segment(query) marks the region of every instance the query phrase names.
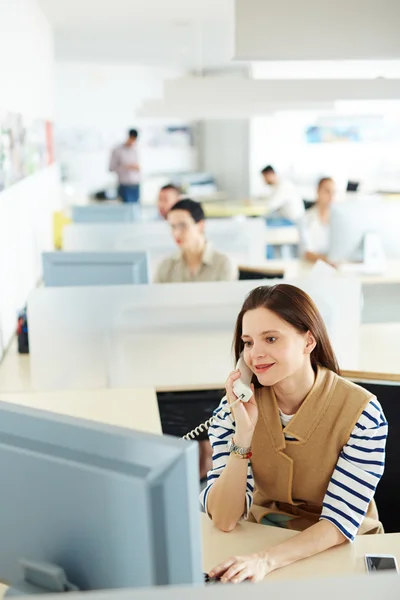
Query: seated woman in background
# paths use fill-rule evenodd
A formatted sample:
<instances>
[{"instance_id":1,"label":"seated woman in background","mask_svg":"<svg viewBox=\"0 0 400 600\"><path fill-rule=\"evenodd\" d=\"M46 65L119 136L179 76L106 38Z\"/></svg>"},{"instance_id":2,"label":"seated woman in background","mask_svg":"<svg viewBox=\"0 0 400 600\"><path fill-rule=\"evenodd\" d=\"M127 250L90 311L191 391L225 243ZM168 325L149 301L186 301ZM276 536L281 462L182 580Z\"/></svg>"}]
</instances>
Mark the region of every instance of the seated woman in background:
<instances>
[{"instance_id":1,"label":"seated woman in background","mask_svg":"<svg viewBox=\"0 0 400 600\"><path fill-rule=\"evenodd\" d=\"M334 266L327 258L329 248L330 226L330 213L331 205L334 200L336 189L335 184L332 178L325 177L319 181L317 191L317 197L315 205L306 212L299 224L300 244L302 255L305 259L313 263L320 259Z\"/></svg>"},{"instance_id":2,"label":"seated woman in background","mask_svg":"<svg viewBox=\"0 0 400 600\"><path fill-rule=\"evenodd\" d=\"M239 277L237 269L229 257L215 250L210 242L205 239L205 216L201 204L190 199L181 199L171 208L167 216L175 241L179 248L179 252L161 262L154 278L154 283L206 282L235 280ZM191 411L185 415L180 414L169 433L181 437L202 422L208 419L210 415L209 400L204 403L201 414ZM207 433L203 432L198 438L200 446L200 479L204 479L212 464L211 460L212 452Z\"/></svg>"},{"instance_id":3,"label":"seated woman in background","mask_svg":"<svg viewBox=\"0 0 400 600\"><path fill-rule=\"evenodd\" d=\"M205 239L205 215L200 203L189 199L182 199L175 204L168 213L167 219L170 225L176 243L180 249L178 253L163 260L159 266L154 278L154 283L205 282L234 280L238 278L238 273L237 269L228 256L216 251L210 242Z\"/></svg>"},{"instance_id":4,"label":"seated woman in background","mask_svg":"<svg viewBox=\"0 0 400 600\"><path fill-rule=\"evenodd\" d=\"M236 398L232 384L242 376L238 371L232 372L226 381L226 394L217 410L209 434L213 449L213 467L208 476L208 484L201 496L203 506L218 529L228 532L243 518L266 525L300 531L298 535L256 554L228 558L209 573L211 577L220 576L223 582L260 581L270 572L348 541L352 542L357 534L383 533L374 500L375 491L384 470L387 423L380 404L369 391L341 377L336 359L322 318L312 299L302 290L286 283L271 287L265 286L254 289L247 297L237 319L234 340L236 361L241 354L252 375L253 395L247 403L240 402L230 409Z\"/></svg>"}]
</instances>

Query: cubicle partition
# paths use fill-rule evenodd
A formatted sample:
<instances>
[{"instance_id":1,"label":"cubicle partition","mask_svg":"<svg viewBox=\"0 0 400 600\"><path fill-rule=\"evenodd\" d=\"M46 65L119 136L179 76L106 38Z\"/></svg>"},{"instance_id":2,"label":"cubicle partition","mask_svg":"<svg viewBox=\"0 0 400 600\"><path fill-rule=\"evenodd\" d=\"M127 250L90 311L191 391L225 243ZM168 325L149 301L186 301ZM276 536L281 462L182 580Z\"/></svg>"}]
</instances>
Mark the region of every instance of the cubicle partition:
<instances>
[{"instance_id":1,"label":"cubicle partition","mask_svg":"<svg viewBox=\"0 0 400 600\"><path fill-rule=\"evenodd\" d=\"M163 258L177 251L168 223L164 221L156 222L137 222L129 224L72 224L65 227L63 235L63 247L65 251L149 251L153 268ZM240 218L236 219L224 219L208 221L206 225L206 236L213 244L217 250L227 253L239 264L261 264L265 259L265 224L264 219L253 219Z\"/></svg>"},{"instance_id":2,"label":"cubicle partition","mask_svg":"<svg viewBox=\"0 0 400 600\"><path fill-rule=\"evenodd\" d=\"M28 303L32 379L35 389L65 389L143 386L177 390L219 388L233 366L231 347L235 321L246 294L256 286L250 281L231 282L129 286L38 289L33 292ZM290 281L311 294L323 316L339 359L344 368L357 370L359 350L358 346L360 317L360 286L358 282L336 278L328 279L321 284L311 277Z\"/></svg>"},{"instance_id":3,"label":"cubicle partition","mask_svg":"<svg viewBox=\"0 0 400 600\"><path fill-rule=\"evenodd\" d=\"M73 206L71 211L72 215L72 221L75 223L127 223L132 222L138 217L139 211L139 207L134 204L116 204L96 204L80 206Z\"/></svg>"},{"instance_id":4,"label":"cubicle partition","mask_svg":"<svg viewBox=\"0 0 400 600\"><path fill-rule=\"evenodd\" d=\"M47 252L42 254L43 270L43 279L46 287L75 286L144 284L149 282L149 272L148 255L144 252L137 253L131 252Z\"/></svg>"},{"instance_id":5,"label":"cubicle partition","mask_svg":"<svg viewBox=\"0 0 400 600\"><path fill-rule=\"evenodd\" d=\"M82 205L77 205L72 207L72 221L75 223L130 223L136 221L148 220L157 218L157 211L156 207L146 207L136 204L124 204L117 202L109 203L105 202L96 204Z\"/></svg>"}]
</instances>

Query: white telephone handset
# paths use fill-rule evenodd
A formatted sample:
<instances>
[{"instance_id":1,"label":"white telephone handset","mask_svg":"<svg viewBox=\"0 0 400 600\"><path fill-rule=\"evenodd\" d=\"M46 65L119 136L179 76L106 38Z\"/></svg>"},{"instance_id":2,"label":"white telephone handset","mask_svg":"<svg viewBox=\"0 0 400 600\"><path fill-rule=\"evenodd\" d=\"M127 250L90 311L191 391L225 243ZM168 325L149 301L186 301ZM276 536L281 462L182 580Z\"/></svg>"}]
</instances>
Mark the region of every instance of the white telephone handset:
<instances>
[{"instance_id":1,"label":"white telephone handset","mask_svg":"<svg viewBox=\"0 0 400 600\"><path fill-rule=\"evenodd\" d=\"M234 392L237 398L232 404L228 404L226 408L225 407L221 408L219 412L229 412L231 408L239 402L248 402L252 396L253 392L250 385L253 374L249 367L245 363L242 354L237 362L236 369L240 369L241 377L234 382L233 387ZM185 435L183 439L187 440L194 439L204 431L208 430L215 418L213 415L210 419Z\"/></svg>"},{"instance_id":2,"label":"white telephone handset","mask_svg":"<svg viewBox=\"0 0 400 600\"><path fill-rule=\"evenodd\" d=\"M241 373L241 377L233 383L233 388L234 392L238 399L244 402L248 402L252 396L253 392L250 386L253 374L249 367L246 364L242 355L241 355L236 366L236 369L239 369Z\"/></svg>"}]
</instances>

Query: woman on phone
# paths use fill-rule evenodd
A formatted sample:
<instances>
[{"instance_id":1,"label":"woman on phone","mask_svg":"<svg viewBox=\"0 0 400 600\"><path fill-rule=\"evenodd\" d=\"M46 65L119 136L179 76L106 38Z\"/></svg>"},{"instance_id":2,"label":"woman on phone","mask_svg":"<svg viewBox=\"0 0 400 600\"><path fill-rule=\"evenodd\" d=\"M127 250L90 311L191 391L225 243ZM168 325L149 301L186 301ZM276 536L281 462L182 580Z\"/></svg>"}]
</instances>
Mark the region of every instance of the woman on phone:
<instances>
[{"instance_id":1,"label":"woman on phone","mask_svg":"<svg viewBox=\"0 0 400 600\"><path fill-rule=\"evenodd\" d=\"M232 385L241 376L237 370L231 373L226 382L226 394L215 414L215 419L209 433L213 451L213 467L208 476L208 484L201 497L204 508L217 527L226 532L231 531L241 519L296 530L301 532L286 542L255 555L229 558L211 571L209 576L221 578L223 582L260 581L270 572L348 541L353 541L358 533L383 533L373 496L384 469L387 423L380 404L371 393L341 377L323 320L311 298L303 291L291 285L281 284L271 287L258 287L248 295L237 318L234 342L236 360L242 354L247 367L252 371L254 395L247 404L240 402L225 412L236 399Z\"/></svg>"}]
</instances>

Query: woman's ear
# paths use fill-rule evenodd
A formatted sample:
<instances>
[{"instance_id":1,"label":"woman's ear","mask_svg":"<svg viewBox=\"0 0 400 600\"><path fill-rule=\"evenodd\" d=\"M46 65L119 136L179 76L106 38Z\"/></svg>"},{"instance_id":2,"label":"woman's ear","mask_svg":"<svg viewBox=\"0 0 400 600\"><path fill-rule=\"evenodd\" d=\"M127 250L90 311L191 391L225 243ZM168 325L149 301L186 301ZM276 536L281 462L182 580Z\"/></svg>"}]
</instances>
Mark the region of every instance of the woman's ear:
<instances>
[{"instance_id":1,"label":"woman's ear","mask_svg":"<svg viewBox=\"0 0 400 600\"><path fill-rule=\"evenodd\" d=\"M306 335L306 340L305 353L307 354L311 354L311 353L315 348L317 344L316 340L313 334L309 331L308 331Z\"/></svg>"},{"instance_id":2,"label":"woman's ear","mask_svg":"<svg viewBox=\"0 0 400 600\"><path fill-rule=\"evenodd\" d=\"M204 234L205 228L205 220L202 220L197 223L198 228L200 232L200 233Z\"/></svg>"}]
</instances>

